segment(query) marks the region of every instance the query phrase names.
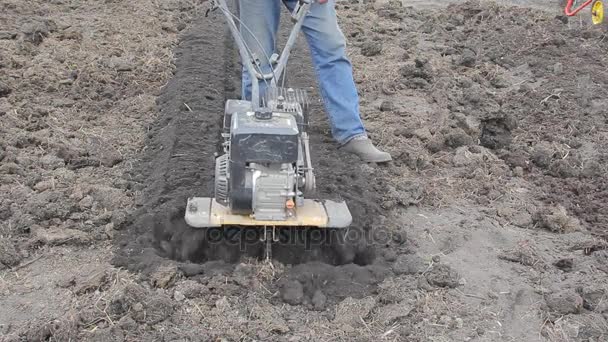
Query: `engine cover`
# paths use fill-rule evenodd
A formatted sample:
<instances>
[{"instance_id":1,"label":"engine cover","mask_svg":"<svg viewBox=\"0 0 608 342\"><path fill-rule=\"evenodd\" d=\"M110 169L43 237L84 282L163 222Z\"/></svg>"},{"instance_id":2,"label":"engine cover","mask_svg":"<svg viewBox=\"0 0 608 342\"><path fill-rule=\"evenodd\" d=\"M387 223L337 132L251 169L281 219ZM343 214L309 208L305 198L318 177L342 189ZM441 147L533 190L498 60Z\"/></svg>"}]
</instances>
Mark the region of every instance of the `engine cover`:
<instances>
[{"instance_id":1,"label":"engine cover","mask_svg":"<svg viewBox=\"0 0 608 342\"><path fill-rule=\"evenodd\" d=\"M240 112L232 115L231 141L230 150L230 159L234 162L279 163L293 163L297 161L298 157L298 139L299 131L295 117L289 113L275 113L268 119L263 120L256 118L255 113L251 112Z\"/></svg>"},{"instance_id":2,"label":"engine cover","mask_svg":"<svg viewBox=\"0 0 608 342\"><path fill-rule=\"evenodd\" d=\"M288 196L295 197L294 191L297 180L295 166L299 158L299 132L296 118L290 113L272 113L262 119L252 111L232 113L231 121L229 159L229 202L231 211L238 214L251 214L269 220L285 220L287 213L285 206Z\"/></svg>"}]
</instances>

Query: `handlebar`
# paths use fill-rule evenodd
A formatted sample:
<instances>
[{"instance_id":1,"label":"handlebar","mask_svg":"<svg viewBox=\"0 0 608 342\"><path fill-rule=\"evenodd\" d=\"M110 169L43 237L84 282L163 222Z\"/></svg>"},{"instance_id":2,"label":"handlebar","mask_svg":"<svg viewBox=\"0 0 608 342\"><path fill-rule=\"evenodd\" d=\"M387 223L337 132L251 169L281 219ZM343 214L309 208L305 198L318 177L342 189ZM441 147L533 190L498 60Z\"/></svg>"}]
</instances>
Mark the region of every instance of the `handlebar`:
<instances>
[{"instance_id":1,"label":"handlebar","mask_svg":"<svg viewBox=\"0 0 608 342\"><path fill-rule=\"evenodd\" d=\"M254 64L254 56L251 55L248 48L241 35L238 27L237 27L233 18L237 17L229 11L225 0L214 0L214 8L220 8L225 17L232 35L236 42L242 62L249 73L252 81L252 103L255 111L260 105L259 81L270 81L272 86L276 86L286 66L291 49L295 45L297 36L302 27L303 21L313 3L318 2L323 0L299 0L292 14L292 18L295 22L286 44L278 58L276 66L271 73L264 74L257 70ZM271 56L267 62L272 65Z\"/></svg>"},{"instance_id":2,"label":"handlebar","mask_svg":"<svg viewBox=\"0 0 608 342\"><path fill-rule=\"evenodd\" d=\"M573 16L575 15L587 6L593 2L593 0L587 0L582 4L576 8L575 9L571 8L574 6L575 0L568 0L564 13L568 16Z\"/></svg>"}]
</instances>

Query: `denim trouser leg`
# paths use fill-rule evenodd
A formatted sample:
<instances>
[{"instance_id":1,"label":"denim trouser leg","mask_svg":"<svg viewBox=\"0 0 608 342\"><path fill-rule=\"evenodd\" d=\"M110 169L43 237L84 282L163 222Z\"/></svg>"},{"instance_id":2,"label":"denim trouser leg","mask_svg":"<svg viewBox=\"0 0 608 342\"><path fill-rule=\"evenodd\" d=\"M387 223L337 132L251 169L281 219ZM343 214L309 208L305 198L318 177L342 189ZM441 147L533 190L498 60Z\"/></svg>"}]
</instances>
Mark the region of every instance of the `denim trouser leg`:
<instances>
[{"instance_id":1,"label":"denim trouser leg","mask_svg":"<svg viewBox=\"0 0 608 342\"><path fill-rule=\"evenodd\" d=\"M244 41L250 52L259 60L263 73L267 73L271 71L268 60L275 51L276 37L279 26L281 6L280 0L238 0L240 9L240 18L241 24L240 31ZM242 99L251 100L251 78L247 70L243 65L242 76ZM260 96L263 96L266 85L264 81L260 81Z\"/></svg>"},{"instance_id":2,"label":"denim trouser leg","mask_svg":"<svg viewBox=\"0 0 608 342\"><path fill-rule=\"evenodd\" d=\"M346 55L345 37L339 27L335 10L335 0L330 0L325 4L313 4L310 12L304 21L302 30L306 37L311 51L313 63L326 110L331 124L333 137L338 143L343 144L355 137L365 135L365 130L359 114L359 100L352 72L352 66ZM280 0L239 0L241 19L243 23L255 36L257 40L242 26L241 31L246 43L262 63L264 72L271 71L264 54L271 55L275 50L276 35L279 25L280 11ZM248 72L243 69L243 98L250 99L251 81ZM284 3L290 11L295 7L297 0L285 0ZM266 86L261 82L260 87L261 95Z\"/></svg>"}]
</instances>

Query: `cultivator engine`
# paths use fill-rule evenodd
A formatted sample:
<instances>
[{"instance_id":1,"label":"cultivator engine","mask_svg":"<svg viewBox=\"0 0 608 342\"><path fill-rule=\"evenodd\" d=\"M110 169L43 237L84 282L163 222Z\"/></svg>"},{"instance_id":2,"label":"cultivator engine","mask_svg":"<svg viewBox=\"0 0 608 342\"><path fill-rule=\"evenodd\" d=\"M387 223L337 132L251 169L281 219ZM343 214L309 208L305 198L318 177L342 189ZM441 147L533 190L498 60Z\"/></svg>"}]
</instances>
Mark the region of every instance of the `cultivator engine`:
<instances>
[{"instance_id":1,"label":"cultivator engine","mask_svg":"<svg viewBox=\"0 0 608 342\"><path fill-rule=\"evenodd\" d=\"M224 153L216 158L215 173L215 198L192 197L188 199L185 217L187 224L196 228L235 226L252 226L264 229L267 258L270 254L270 241L275 236L275 228L290 227L343 228L349 226L352 220L351 215L345 203L326 200L319 201L306 198L315 192L315 182L307 130L309 105L305 90L279 87L277 83L285 67L289 53L311 4L310 0L301 0L292 14L295 23L282 54L268 57L269 64L274 66L270 74L263 73L255 56L251 56L243 39L224 0L216 0L216 5L225 15L240 52L241 58L252 79L252 100L228 100L225 105L223 130L224 144ZM267 86L263 97L260 96L260 81Z\"/></svg>"}]
</instances>

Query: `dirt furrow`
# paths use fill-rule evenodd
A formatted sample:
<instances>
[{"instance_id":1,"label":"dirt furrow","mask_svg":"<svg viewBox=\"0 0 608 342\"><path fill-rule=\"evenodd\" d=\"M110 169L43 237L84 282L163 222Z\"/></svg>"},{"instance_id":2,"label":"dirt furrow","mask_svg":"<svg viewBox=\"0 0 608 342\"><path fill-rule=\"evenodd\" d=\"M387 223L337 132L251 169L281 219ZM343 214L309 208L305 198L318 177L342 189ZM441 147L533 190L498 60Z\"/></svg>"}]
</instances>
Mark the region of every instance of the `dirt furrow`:
<instances>
[{"instance_id":1,"label":"dirt furrow","mask_svg":"<svg viewBox=\"0 0 608 342\"><path fill-rule=\"evenodd\" d=\"M133 217L129 228L120 240L121 248L117 262L132 269L142 270L154 264L150 261L161 257L186 262L202 262L216 260L236 262L245 257L263 257L263 250L259 238L259 229L194 229L186 226L182 216L188 196L213 196L214 154L220 152L220 123L222 118L224 100L238 96L240 77L239 66L232 39L219 12L198 20L184 36L176 51L177 72L164 89L157 102L161 116L148 134L149 141L143 155L141 164L131 177L145 186L143 201L140 208ZM375 237L375 221L384 214L380 204L385 170L368 168L365 174L360 173L361 166L353 159L338 152L334 143L328 136L328 123L314 87L316 83L307 53L304 39L300 39L291 63L295 72L289 76L291 86L311 88L313 118L311 123L313 160L315 164L319 187L318 196L322 198L339 197L346 200L354 216L354 224L348 231L292 228L282 232L288 241L273 244L273 257L280 262L291 264L318 261L331 264L357 263L363 265L371 263L374 257L373 246L379 238L383 244L390 240L387 230Z\"/></svg>"}]
</instances>

